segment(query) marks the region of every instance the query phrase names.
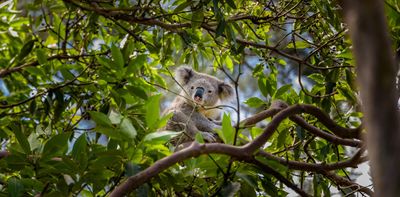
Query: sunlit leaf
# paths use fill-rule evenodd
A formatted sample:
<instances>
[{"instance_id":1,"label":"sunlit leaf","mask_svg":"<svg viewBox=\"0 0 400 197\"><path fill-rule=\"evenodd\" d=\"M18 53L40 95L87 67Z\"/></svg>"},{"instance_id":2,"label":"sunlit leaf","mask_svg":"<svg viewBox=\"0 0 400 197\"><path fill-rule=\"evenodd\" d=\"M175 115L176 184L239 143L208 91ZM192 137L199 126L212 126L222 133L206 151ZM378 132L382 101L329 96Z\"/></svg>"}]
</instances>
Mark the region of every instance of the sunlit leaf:
<instances>
[{"instance_id":1,"label":"sunlit leaf","mask_svg":"<svg viewBox=\"0 0 400 197\"><path fill-rule=\"evenodd\" d=\"M261 106L265 105L265 102L259 98L255 97L252 97L243 102L246 104L250 107L255 108L261 107Z\"/></svg>"},{"instance_id":2,"label":"sunlit leaf","mask_svg":"<svg viewBox=\"0 0 400 197\"><path fill-rule=\"evenodd\" d=\"M222 123L222 128L221 130L217 130L218 135L220 136L223 141L227 144L233 144L235 133L235 131L232 125L230 115L224 113Z\"/></svg>"},{"instance_id":3,"label":"sunlit leaf","mask_svg":"<svg viewBox=\"0 0 400 197\"><path fill-rule=\"evenodd\" d=\"M281 86L275 93L273 97L275 98L279 98L286 93L292 88L292 85L291 84L288 84Z\"/></svg>"},{"instance_id":4,"label":"sunlit leaf","mask_svg":"<svg viewBox=\"0 0 400 197\"><path fill-rule=\"evenodd\" d=\"M171 138L176 136L180 134L182 132L168 131L157 131L159 132L154 132L149 134L144 137L144 141L160 141L165 142L171 139Z\"/></svg>"},{"instance_id":5,"label":"sunlit leaf","mask_svg":"<svg viewBox=\"0 0 400 197\"><path fill-rule=\"evenodd\" d=\"M122 134L130 139L132 139L136 137L137 133L136 129L133 126L131 122L128 118L123 118L120 127Z\"/></svg>"}]
</instances>

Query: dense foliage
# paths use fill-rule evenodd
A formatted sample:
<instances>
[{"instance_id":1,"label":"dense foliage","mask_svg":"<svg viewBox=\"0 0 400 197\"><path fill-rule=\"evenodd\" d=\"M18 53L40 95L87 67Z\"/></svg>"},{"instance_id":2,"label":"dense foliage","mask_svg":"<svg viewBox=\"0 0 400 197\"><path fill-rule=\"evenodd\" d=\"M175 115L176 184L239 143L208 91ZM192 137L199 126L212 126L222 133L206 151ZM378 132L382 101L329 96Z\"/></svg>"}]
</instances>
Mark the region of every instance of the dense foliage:
<instances>
[{"instance_id":1,"label":"dense foliage","mask_svg":"<svg viewBox=\"0 0 400 197\"><path fill-rule=\"evenodd\" d=\"M132 194L139 196L212 196L216 195L265 196L282 196L293 195L293 183L300 190L314 196L329 196L335 193L344 194L359 193L371 194L370 185L360 186L353 182L356 176L351 169L364 161L361 136L348 133L360 132L361 116L351 45L341 13L341 8L335 1L299 0L265 1L211 0L148 0L128 1L98 0L94 1L56 0L8 0L0 3L0 135L4 158L0 160L0 192L12 196L40 195L49 196L106 196L129 177L151 166L157 161L173 154L173 148L167 141L177 133L169 131L157 132L171 116L161 116L160 106L164 101L163 94L176 91L172 72L177 65L188 64L201 71L209 68L234 85L238 96L231 106L236 109L223 118L223 130L218 132L226 144L237 145L253 141L273 119L266 115L259 124L246 124L245 117L252 117L254 113L270 108L272 101L280 99L289 105L309 104L322 111L301 113L281 121L259 153L255 154L252 161L237 161L235 155L217 154L206 154L178 162L138 187ZM395 45L399 40L396 25L400 16L396 2L386 1ZM289 165L289 161L304 164L304 168Z\"/></svg>"}]
</instances>

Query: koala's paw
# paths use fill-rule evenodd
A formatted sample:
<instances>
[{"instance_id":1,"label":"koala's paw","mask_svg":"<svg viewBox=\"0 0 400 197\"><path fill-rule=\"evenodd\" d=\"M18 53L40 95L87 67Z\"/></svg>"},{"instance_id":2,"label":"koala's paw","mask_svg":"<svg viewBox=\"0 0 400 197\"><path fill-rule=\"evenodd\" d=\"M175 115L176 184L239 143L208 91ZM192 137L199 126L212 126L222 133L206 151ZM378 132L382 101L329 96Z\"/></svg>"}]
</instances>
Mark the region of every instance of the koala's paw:
<instances>
[{"instance_id":1,"label":"koala's paw","mask_svg":"<svg viewBox=\"0 0 400 197\"><path fill-rule=\"evenodd\" d=\"M213 142L217 142L217 140L216 136L212 133L206 132L202 132L202 136L205 141L211 143Z\"/></svg>"},{"instance_id":2,"label":"koala's paw","mask_svg":"<svg viewBox=\"0 0 400 197\"><path fill-rule=\"evenodd\" d=\"M222 121L212 120L214 119L208 119L216 125L221 126L222 126Z\"/></svg>"}]
</instances>

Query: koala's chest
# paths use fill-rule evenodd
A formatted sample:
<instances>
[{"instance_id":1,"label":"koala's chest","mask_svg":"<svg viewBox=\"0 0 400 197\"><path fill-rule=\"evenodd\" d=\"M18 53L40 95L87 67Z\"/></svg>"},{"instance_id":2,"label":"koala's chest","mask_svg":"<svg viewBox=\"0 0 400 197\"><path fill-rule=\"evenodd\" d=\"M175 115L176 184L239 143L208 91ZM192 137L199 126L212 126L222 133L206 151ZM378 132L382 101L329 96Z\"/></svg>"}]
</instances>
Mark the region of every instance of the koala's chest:
<instances>
[{"instance_id":1,"label":"koala's chest","mask_svg":"<svg viewBox=\"0 0 400 197\"><path fill-rule=\"evenodd\" d=\"M220 118L220 114L221 114L220 110L216 108L214 109L209 109L199 108L198 111L200 113L206 117L210 119L217 120L221 119Z\"/></svg>"}]
</instances>

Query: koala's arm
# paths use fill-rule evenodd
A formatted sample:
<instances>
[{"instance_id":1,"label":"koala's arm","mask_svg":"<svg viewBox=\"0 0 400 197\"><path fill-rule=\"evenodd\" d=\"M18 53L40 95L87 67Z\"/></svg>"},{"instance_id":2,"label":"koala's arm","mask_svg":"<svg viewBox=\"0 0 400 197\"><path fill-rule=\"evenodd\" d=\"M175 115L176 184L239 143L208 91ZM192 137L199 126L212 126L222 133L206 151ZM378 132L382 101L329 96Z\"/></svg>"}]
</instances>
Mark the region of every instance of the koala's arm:
<instances>
[{"instance_id":1,"label":"koala's arm","mask_svg":"<svg viewBox=\"0 0 400 197\"><path fill-rule=\"evenodd\" d=\"M214 130L214 129L218 128L222 128L220 127L222 126L218 125L201 114L201 113L196 112L194 113L193 113L191 118L192 122L194 122L197 128L201 131L213 133L215 133Z\"/></svg>"},{"instance_id":2,"label":"koala's arm","mask_svg":"<svg viewBox=\"0 0 400 197\"><path fill-rule=\"evenodd\" d=\"M219 126L222 126L222 121L220 120L216 120L209 118L208 119L208 120Z\"/></svg>"},{"instance_id":3,"label":"koala's arm","mask_svg":"<svg viewBox=\"0 0 400 197\"><path fill-rule=\"evenodd\" d=\"M178 137L181 138L177 144L180 144L180 142L192 141L195 137L196 133L201 133L204 139L209 142L215 142L216 140L215 136L209 131L213 131L211 127L206 128L209 130L204 130L197 127L197 123L193 121L193 116L191 117L181 111L178 110L173 112L173 116L169 121L166 126L167 130L173 130L178 131L185 130L187 136L182 136ZM195 111L192 115L197 113Z\"/></svg>"}]
</instances>

